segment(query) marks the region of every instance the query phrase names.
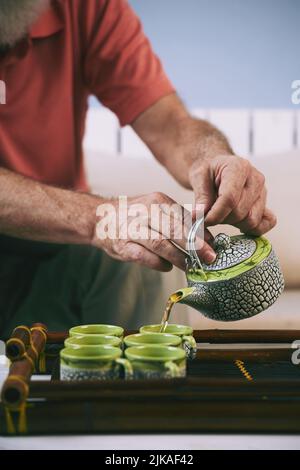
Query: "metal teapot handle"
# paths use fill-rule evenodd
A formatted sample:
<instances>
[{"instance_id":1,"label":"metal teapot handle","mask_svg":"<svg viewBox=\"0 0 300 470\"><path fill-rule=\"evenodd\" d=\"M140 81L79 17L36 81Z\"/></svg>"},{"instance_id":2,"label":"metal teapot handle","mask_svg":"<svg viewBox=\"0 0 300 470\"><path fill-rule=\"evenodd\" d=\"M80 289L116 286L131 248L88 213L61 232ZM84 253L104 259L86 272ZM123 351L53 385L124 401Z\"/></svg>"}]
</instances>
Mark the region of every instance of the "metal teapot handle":
<instances>
[{"instance_id":1,"label":"metal teapot handle","mask_svg":"<svg viewBox=\"0 0 300 470\"><path fill-rule=\"evenodd\" d=\"M203 271L203 267L198 255L195 244L197 233L200 227L204 222L204 216L203 216L196 220L196 221L192 226L188 235L187 244L187 249L192 266L193 270L200 269Z\"/></svg>"},{"instance_id":2,"label":"metal teapot handle","mask_svg":"<svg viewBox=\"0 0 300 470\"><path fill-rule=\"evenodd\" d=\"M178 244L174 241L170 239L169 241L177 248L187 256L186 261L187 264L190 263L193 270L200 269L203 271L203 267L197 253L195 245L195 241L199 228L204 221L204 215L194 223L191 228L188 235L187 242L187 250L184 249Z\"/></svg>"}]
</instances>

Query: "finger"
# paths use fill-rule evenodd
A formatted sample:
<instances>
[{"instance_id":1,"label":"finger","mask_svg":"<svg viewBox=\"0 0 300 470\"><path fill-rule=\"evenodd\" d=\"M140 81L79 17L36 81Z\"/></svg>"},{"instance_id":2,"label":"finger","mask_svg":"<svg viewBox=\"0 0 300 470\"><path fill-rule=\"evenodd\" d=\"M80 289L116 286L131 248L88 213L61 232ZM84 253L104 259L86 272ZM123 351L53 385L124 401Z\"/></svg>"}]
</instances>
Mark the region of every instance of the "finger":
<instances>
[{"instance_id":1,"label":"finger","mask_svg":"<svg viewBox=\"0 0 300 470\"><path fill-rule=\"evenodd\" d=\"M205 227L204 234L204 240L212 247L213 247L214 237L210 231L206 228Z\"/></svg>"},{"instance_id":2,"label":"finger","mask_svg":"<svg viewBox=\"0 0 300 470\"><path fill-rule=\"evenodd\" d=\"M266 189L264 185L264 178L258 177L258 172L252 171L247 180L241 196L241 198L237 206L228 217L223 222L232 225L236 225L241 222L248 218L250 213L254 210L256 225L257 226L261 219L265 208L266 198Z\"/></svg>"},{"instance_id":3,"label":"finger","mask_svg":"<svg viewBox=\"0 0 300 470\"><path fill-rule=\"evenodd\" d=\"M187 255L161 235L156 232L152 231L150 234L150 240L140 240L140 243L144 246L149 250L171 263L180 269L185 270L186 266L185 260ZM208 264L212 263L215 259L216 255L208 243L201 241L201 246L199 250L197 250L199 256L204 262Z\"/></svg>"},{"instance_id":4,"label":"finger","mask_svg":"<svg viewBox=\"0 0 300 470\"><path fill-rule=\"evenodd\" d=\"M213 246L214 238L210 231L206 228L204 230L204 234L201 234L201 238L198 234L195 239L195 248L200 259L202 261L206 264L210 264L214 262L217 256Z\"/></svg>"},{"instance_id":5,"label":"finger","mask_svg":"<svg viewBox=\"0 0 300 470\"><path fill-rule=\"evenodd\" d=\"M206 217L206 224L210 226L222 223L237 206L241 198L243 190L247 180L249 166L245 165L241 165L233 161L233 163L222 170L221 178L218 193L217 200L209 211Z\"/></svg>"},{"instance_id":6,"label":"finger","mask_svg":"<svg viewBox=\"0 0 300 470\"><path fill-rule=\"evenodd\" d=\"M266 206L267 192L265 188L264 188L260 197L256 201L253 205L248 214L242 221L236 223L228 222L237 227L244 233L249 233L257 227L259 226L262 221L264 214Z\"/></svg>"},{"instance_id":7,"label":"finger","mask_svg":"<svg viewBox=\"0 0 300 470\"><path fill-rule=\"evenodd\" d=\"M176 247L167 239L163 237L159 233L152 230L150 233L150 239L146 240L140 240L139 243L153 253L172 264L180 269L185 270L185 259L186 255L182 251Z\"/></svg>"},{"instance_id":8,"label":"finger","mask_svg":"<svg viewBox=\"0 0 300 470\"><path fill-rule=\"evenodd\" d=\"M196 250L201 261L205 262L204 263L209 265L215 261L217 255L216 254L212 247L212 246L205 242L203 242L201 248Z\"/></svg>"},{"instance_id":9,"label":"finger","mask_svg":"<svg viewBox=\"0 0 300 470\"><path fill-rule=\"evenodd\" d=\"M169 207L162 207L162 209L167 218L164 223L156 218L151 218L152 229L161 234L163 238L174 241L178 245L185 250L188 250L187 241L188 235L192 224L191 215L184 207L177 205L172 207L171 212ZM195 246L200 257L205 263L210 264L215 260L216 254L212 246L214 238L210 232L202 226L199 231L195 240ZM199 233L201 229L203 233Z\"/></svg>"},{"instance_id":10,"label":"finger","mask_svg":"<svg viewBox=\"0 0 300 470\"><path fill-rule=\"evenodd\" d=\"M204 215L206 214L215 202L216 198L216 193L210 166L208 162L204 161L195 165L195 164L191 167L189 175L192 188L194 192L195 201L196 207L195 211L197 214L197 205L203 208Z\"/></svg>"},{"instance_id":11,"label":"finger","mask_svg":"<svg viewBox=\"0 0 300 470\"><path fill-rule=\"evenodd\" d=\"M126 250L127 252L126 257L126 261L134 262L140 265L146 266L152 269L157 270L163 272L168 272L172 270L172 264L167 261L138 243L128 242L126 245Z\"/></svg>"},{"instance_id":12,"label":"finger","mask_svg":"<svg viewBox=\"0 0 300 470\"><path fill-rule=\"evenodd\" d=\"M262 219L260 223L256 228L251 230L249 234L256 236L260 236L266 233L275 227L277 222L276 216L273 213L273 212L266 208Z\"/></svg>"},{"instance_id":13,"label":"finger","mask_svg":"<svg viewBox=\"0 0 300 470\"><path fill-rule=\"evenodd\" d=\"M151 227L150 228L159 233L164 237L162 238L170 239L176 242L180 246L181 246L184 250L186 246L187 236L190 230L192 223L191 213L187 211L184 207L174 203L171 206L166 204L160 204L161 213L155 217L151 217L150 223Z\"/></svg>"},{"instance_id":14,"label":"finger","mask_svg":"<svg viewBox=\"0 0 300 470\"><path fill-rule=\"evenodd\" d=\"M177 245L187 251L189 250L188 244L187 242L186 227L182 227L180 232L177 230L179 226L180 222L178 224L176 229L176 219L174 226L174 221L170 220L172 221L167 221L172 225L165 228L166 227L157 226L154 221L151 226L155 233L159 233L162 239L174 241ZM209 231L205 230L203 234L197 234L195 241L195 247L197 251L200 258L207 264L211 263L216 259L216 254L214 250L212 245L213 241L213 237ZM158 241L159 248L163 248L168 249L168 255L173 258L166 258L177 266L183 269L182 266L181 259L175 258L174 259L172 255L174 245L171 244L171 247L165 243ZM177 251L181 253L179 248L175 247ZM157 249L156 243L154 241L155 249ZM157 253L163 256L161 252ZM170 252L170 248L172 248L172 252ZM188 226L188 233L190 229ZM180 265L177 265L179 261Z\"/></svg>"}]
</instances>

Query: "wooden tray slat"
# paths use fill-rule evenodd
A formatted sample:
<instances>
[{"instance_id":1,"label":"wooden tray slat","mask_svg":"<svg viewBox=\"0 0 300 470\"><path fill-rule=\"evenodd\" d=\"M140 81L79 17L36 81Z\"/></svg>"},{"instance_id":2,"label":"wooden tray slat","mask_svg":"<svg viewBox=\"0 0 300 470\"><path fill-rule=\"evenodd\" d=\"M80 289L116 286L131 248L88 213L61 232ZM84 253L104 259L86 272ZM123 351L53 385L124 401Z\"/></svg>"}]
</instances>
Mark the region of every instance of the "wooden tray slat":
<instances>
[{"instance_id":1,"label":"wooden tray slat","mask_svg":"<svg viewBox=\"0 0 300 470\"><path fill-rule=\"evenodd\" d=\"M300 368L291 364L292 349L283 345L279 348L272 347L272 343L289 343L300 337L300 331L263 331L208 330L194 332L198 343L271 343L269 348L248 349L244 348L205 349L205 345L200 344L196 359L188 363L188 377L184 379L92 382L32 381L30 385L30 393L27 405L27 414L28 434L40 434L162 432L261 432L300 433ZM51 352L55 351L52 363L62 344L64 334L59 334L50 345ZM241 372L235 363L236 360L242 361L253 379L249 381ZM3 407L0 402L0 434L7 434Z\"/></svg>"},{"instance_id":2,"label":"wooden tray slat","mask_svg":"<svg viewBox=\"0 0 300 470\"><path fill-rule=\"evenodd\" d=\"M195 330L194 335L197 342L218 344L235 343L291 343L295 340L300 339L300 330L230 330L210 329L208 330ZM63 343L68 336L68 332L53 332L48 334L48 344ZM125 335L135 333L138 331L125 331Z\"/></svg>"}]
</instances>

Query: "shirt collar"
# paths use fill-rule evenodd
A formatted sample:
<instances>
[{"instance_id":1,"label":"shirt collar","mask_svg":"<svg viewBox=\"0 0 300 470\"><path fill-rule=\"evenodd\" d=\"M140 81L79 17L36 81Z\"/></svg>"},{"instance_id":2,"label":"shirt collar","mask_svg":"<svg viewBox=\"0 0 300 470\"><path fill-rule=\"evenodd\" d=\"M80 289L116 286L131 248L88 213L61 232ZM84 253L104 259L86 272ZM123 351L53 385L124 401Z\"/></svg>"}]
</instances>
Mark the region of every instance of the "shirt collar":
<instances>
[{"instance_id":1,"label":"shirt collar","mask_svg":"<svg viewBox=\"0 0 300 470\"><path fill-rule=\"evenodd\" d=\"M64 28L64 24L62 19L59 15L58 9L52 0L49 7L40 17L35 24L31 27L29 35L31 39L40 38L44 38L52 35L60 31Z\"/></svg>"},{"instance_id":2,"label":"shirt collar","mask_svg":"<svg viewBox=\"0 0 300 470\"><path fill-rule=\"evenodd\" d=\"M0 64L1 68L8 65L14 64L18 60L20 60L26 56L28 51L32 44L32 39L40 38L44 38L52 35L64 29L64 23L62 19L59 14L57 6L57 0L51 0L50 6L40 17L37 21L31 28L27 37L20 41L3 57L0 56Z\"/></svg>"}]
</instances>

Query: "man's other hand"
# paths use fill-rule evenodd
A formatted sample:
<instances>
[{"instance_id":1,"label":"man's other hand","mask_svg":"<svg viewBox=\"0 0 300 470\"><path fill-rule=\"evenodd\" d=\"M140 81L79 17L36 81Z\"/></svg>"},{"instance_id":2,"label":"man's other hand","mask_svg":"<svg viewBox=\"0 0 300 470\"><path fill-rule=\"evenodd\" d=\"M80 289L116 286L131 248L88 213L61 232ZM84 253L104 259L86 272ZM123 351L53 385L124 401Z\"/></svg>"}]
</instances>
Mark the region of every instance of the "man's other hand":
<instances>
[{"instance_id":1,"label":"man's other hand","mask_svg":"<svg viewBox=\"0 0 300 470\"><path fill-rule=\"evenodd\" d=\"M126 211L122 209L120 199L109 201L109 203L98 207L97 214L99 219L95 233L93 244L99 248L104 249L109 256L122 261L133 262L161 271L170 271L173 265L183 270L185 269L185 254L171 242L173 241L182 248L186 250L187 235L192 222L191 214L169 197L162 193L157 192L127 199ZM205 242L199 237L196 241L199 248L199 256L207 263L211 263L216 256L209 243L213 237L206 229L204 236Z\"/></svg>"},{"instance_id":2,"label":"man's other hand","mask_svg":"<svg viewBox=\"0 0 300 470\"><path fill-rule=\"evenodd\" d=\"M252 235L259 236L271 230L276 224L276 217L266 206L266 198L267 194L264 176L247 160L234 155L223 155L208 159L199 159L194 162L190 168L189 174L190 182L195 194L195 203L204 205L206 226L211 226L219 224L229 224L235 226L243 232Z\"/></svg>"}]
</instances>

